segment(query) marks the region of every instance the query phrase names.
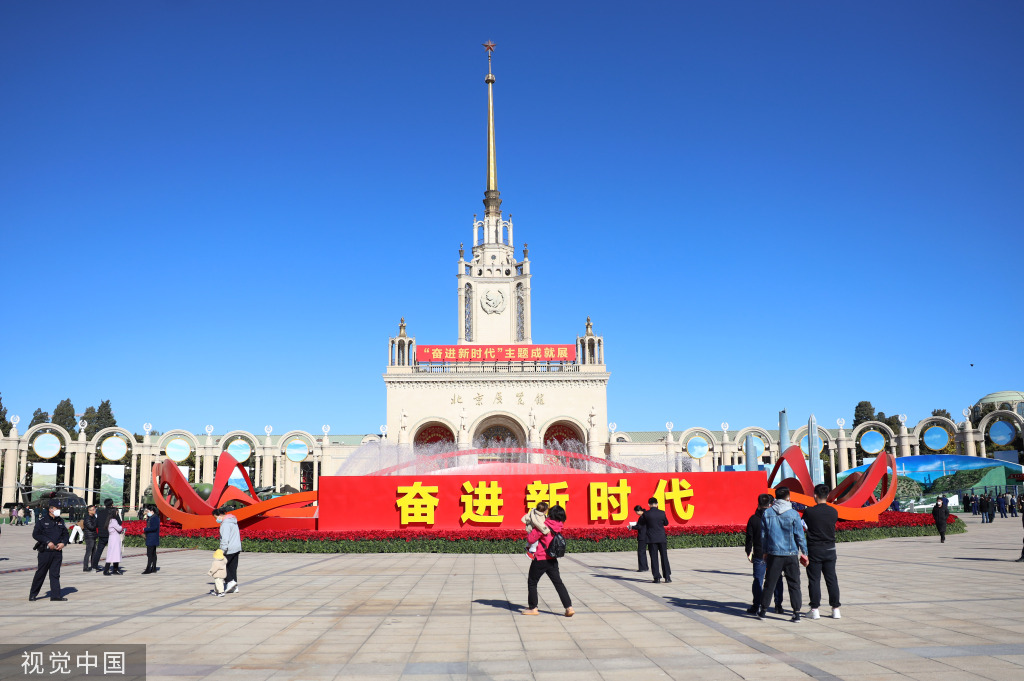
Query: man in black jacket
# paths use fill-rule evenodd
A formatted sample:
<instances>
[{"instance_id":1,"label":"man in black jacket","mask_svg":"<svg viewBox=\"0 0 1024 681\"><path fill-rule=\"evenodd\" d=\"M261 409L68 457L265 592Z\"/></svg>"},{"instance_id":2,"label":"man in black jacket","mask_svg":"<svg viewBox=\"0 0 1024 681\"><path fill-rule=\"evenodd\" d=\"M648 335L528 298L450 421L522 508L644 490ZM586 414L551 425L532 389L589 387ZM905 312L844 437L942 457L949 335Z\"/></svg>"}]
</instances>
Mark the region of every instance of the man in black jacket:
<instances>
[{"instance_id":1,"label":"man in black jacket","mask_svg":"<svg viewBox=\"0 0 1024 681\"><path fill-rule=\"evenodd\" d=\"M658 508L658 500L652 497L648 500L650 508L638 519L638 526L642 523L645 527L647 544L650 560L650 565L653 575L653 583L660 583L663 572L666 583L671 581L671 572L667 552L667 537L664 529L668 524L666 514ZM661 568L659 572L659 555Z\"/></svg>"},{"instance_id":2,"label":"man in black jacket","mask_svg":"<svg viewBox=\"0 0 1024 681\"><path fill-rule=\"evenodd\" d=\"M97 541L93 552L92 563L92 569L98 571L102 571L98 564L104 549L107 545L109 536L108 525L110 514L113 509L113 503L112 499L108 498L104 500L104 508L97 513Z\"/></svg>"},{"instance_id":3,"label":"man in black jacket","mask_svg":"<svg viewBox=\"0 0 1024 681\"><path fill-rule=\"evenodd\" d=\"M807 529L806 534L809 561L806 567L806 573L808 580L810 619L820 619L818 609L821 601L820 578L824 575L833 619L840 619L840 594L836 571L836 561L835 530L839 512L825 502L830 491L827 485L821 484L814 487L815 506L806 508L803 514L803 519Z\"/></svg>"},{"instance_id":4,"label":"man in black jacket","mask_svg":"<svg viewBox=\"0 0 1024 681\"><path fill-rule=\"evenodd\" d=\"M35 601L45 578L49 574L51 601L68 601L61 593L60 580L60 570L62 562L62 551L69 540L69 535L61 517L61 510L56 501L50 501L48 513L36 522L32 537L39 543L37 569L30 588L29 601Z\"/></svg>"},{"instance_id":5,"label":"man in black jacket","mask_svg":"<svg viewBox=\"0 0 1024 681\"><path fill-rule=\"evenodd\" d=\"M83 571L88 572L95 567L93 563L94 551L98 536L98 521L96 515L96 508L94 504L87 507L87 512L83 520L83 525L85 548L83 560Z\"/></svg>"},{"instance_id":6,"label":"man in black jacket","mask_svg":"<svg viewBox=\"0 0 1024 681\"><path fill-rule=\"evenodd\" d=\"M638 572L646 572L649 570L647 553L647 532L646 525L642 522L644 511L642 506L636 505L634 510L638 515L638 521L633 524L633 530L637 532L638 547L637 551L638 563Z\"/></svg>"},{"instance_id":7,"label":"man in black jacket","mask_svg":"<svg viewBox=\"0 0 1024 681\"><path fill-rule=\"evenodd\" d=\"M766 509L770 507L774 499L770 494L761 494L758 498L758 508L748 520L745 539L745 552L753 567L753 578L752 587L753 603L751 607L746 610L748 614L756 615L760 606L767 563L765 561L761 538L761 527L762 517ZM777 580L774 594L775 612L779 614L783 612L782 600L783 596L783 580Z\"/></svg>"}]
</instances>

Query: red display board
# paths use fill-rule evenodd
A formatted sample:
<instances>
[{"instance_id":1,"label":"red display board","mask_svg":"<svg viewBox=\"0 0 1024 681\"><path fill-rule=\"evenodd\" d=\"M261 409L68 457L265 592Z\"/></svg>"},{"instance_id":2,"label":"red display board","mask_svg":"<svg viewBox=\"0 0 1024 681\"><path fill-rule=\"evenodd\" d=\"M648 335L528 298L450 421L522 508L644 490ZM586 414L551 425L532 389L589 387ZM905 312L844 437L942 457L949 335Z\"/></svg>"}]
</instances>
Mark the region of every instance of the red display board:
<instances>
[{"instance_id":1,"label":"red display board","mask_svg":"<svg viewBox=\"0 0 1024 681\"><path fill-rule=\"evenodd\" d=\"M576 361L576 345L417 345L416 350L416 358L418 362L510 362L553 361Z\"/></svg>"},{"instance_id":2,"label":"red display board","mask_svg":"<svg viewBox=\"0 0 1024 681\"><path fill-rule=\"evenodd\" d=\"M657 497L671 525L744 525L755 508L757 496L767 491L767 475L763 472L683 473L528 475L489 476L485 475L356 476L323 476L319 478L318 530L337 530L425 528L522 528L521 517L541 500L562 505L566 510L570 526L622 526L637 518L632 509L638 504L647 507L649 497Z\"/></svg>"}]
</instances>

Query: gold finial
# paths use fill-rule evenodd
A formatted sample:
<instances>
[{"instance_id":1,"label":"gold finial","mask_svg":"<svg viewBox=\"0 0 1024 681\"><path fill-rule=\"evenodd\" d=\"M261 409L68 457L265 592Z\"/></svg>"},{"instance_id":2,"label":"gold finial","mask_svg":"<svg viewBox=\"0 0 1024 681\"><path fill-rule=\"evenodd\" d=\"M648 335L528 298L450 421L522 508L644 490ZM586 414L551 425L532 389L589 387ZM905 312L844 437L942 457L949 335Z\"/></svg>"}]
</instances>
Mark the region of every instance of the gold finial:
<instances>
[{"instance_id":1,"label":"gold finial","mask_svg":"<svg viewBox=\"0 0 1024 681\"><path fill-rule=\"evenodd\" d=\"M488 88L488 117L487 140L487 180L484 203L486 208L485 214L489 216L500 215L500 207L501 201L497 186L495 135L494 124L493 85L495 81L491 66L492 54L496 45L490 40L483 44L488 56L488 73L485 78Z\"/></svg>"}]
</instances>

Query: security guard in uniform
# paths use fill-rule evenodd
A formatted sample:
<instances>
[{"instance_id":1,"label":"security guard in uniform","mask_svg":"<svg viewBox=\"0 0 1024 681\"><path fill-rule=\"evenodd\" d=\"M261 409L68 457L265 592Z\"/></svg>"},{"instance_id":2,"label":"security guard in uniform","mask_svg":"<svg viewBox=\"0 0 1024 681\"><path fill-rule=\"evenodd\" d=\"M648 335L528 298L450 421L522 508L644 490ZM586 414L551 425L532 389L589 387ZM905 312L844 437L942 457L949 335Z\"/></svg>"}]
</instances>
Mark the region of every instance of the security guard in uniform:
<instances>
[{"instance_id":1,"label":"security guard in uniform","mask_svg":"<svg viewBox=\"0 0 1024 681\"><path fill-rule=\"evenodd\" d=\"M29 597L29 601L35 601L43 583L45 576L49 572L51 601L68 601L67 597L62 597L59 577L62 560L62 551L69 540L69 533L61 517L61 509L55 500L49 503L48 514L36 522L32 536L38 543L38 566L32 584Z\"/></svg>"}]
</instances>

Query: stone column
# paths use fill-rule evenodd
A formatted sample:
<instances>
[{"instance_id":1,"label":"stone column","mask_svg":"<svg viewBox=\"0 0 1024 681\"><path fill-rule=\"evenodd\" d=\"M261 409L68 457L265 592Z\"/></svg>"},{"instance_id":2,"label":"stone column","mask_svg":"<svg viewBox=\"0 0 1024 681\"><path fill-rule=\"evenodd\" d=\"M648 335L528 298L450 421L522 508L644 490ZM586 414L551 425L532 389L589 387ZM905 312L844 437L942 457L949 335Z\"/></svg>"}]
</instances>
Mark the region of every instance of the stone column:
<instances>
[{"instance_id":1,"label":"stone column","mask_svg":"<svg viewBox=\"0 0 1024 681\"><path fill-rule=\"evenodd\" d=\"M131 481L132 481L130 502L133 509L138 509L141 493L139 477L139 455L135 452L133 446L131 454Z\"/></svg>"},{"instance_id":2,"label":"stone column","mask_svg":"<svg viewBox=\"0 0 1024 681\"><path fill-rule=\"evenodd\" d=\"M897 439L900 456L910 456L910 438L905 424L901 424L900 431Z\"/></svg>"},{"instance_id":3,"label":"stone column","mask_svg":"<svg viewBox=\"0 0 1024 681\"><path fill-rule=\"evenodd\" d=\"M12 438L8 443L4 452L2 484L3 488L1 498L4 505L15 502L17 497L17 484L18 452L17 448L18 442L16 438Z\"/></svg>"},{"instance_id":4,"label":"stone column","mask_svg":"<svg viewBox=\"0 0 1024 681\"><path fill-rule=\"evenodd\" d=\"M94 484L94 476L96 452L90 452L87 459L86 480L85 486L88 490L85 496L87 503L91 505L96 503L96 494L93 490Z\"/></svg>"},{"instance_id":5,"label":"stone column","mask_svg":"<svg viewBox=\"0 0 1024 681\"><path fill-rule=\"evenodd\" d=\"M985 438L985 433L979 429L977 432L978 433L977 438L978 446L980 449L980 453L977 455L983 458L987 458L987 450Z\"/></svg>"},{"instance_id":6,"label":"stone column","mask_svg":"<svg viewBox=\"0 0 1024 681\"><path fill-rule=\"evenodd\" d=\"M837 482L836 459L836 453L834 445L830 445L828 448L828 452L830 467L830 483L833 490L836 486Z\"/></svg>"},{"instance_id":7,"label":"stone column","mask_svg":"<svg viewBox=\"0 0 1024 681\"><path fill-rule=\"evenodd\" d=\"M848 459L849 440L847 437L844 429L840 427L837 438L836 443L838 450L838 462L839 472L847 471L850 467ZM833 487L836 485L833 482Z\"/></svg>"},{"instance_id":8,"label":"stone column","mask_svg":"<svg viewBox=\"0 0 1024 681\"><path fill-rule=\"evenodd\" d=\"M974 429L969 419L966 419L964 423L964 428L961 434L966 456L977 456L974 441Z\"/></svg>"}]
</instances>

